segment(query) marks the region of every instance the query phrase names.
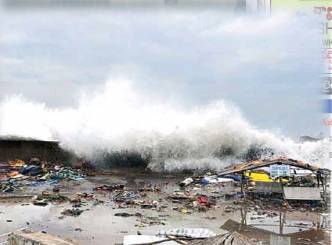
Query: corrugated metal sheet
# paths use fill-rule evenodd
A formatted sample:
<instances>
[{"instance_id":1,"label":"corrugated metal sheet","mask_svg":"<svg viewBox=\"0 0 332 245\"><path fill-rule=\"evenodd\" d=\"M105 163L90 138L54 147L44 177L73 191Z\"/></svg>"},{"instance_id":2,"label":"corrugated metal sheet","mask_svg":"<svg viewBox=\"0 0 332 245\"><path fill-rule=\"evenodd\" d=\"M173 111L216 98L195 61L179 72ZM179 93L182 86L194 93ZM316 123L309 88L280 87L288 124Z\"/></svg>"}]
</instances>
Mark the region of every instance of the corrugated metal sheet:
<instances>
[{"instance_id":1,"label":"corrugated metal sheet","mask_svg":"<svg viewBox=\"0 0 332 245\"><path fill-rule=\"evenodd\" d=\"M321 198L320 189L316 187L286 187L285 185L284 190L285 199L290 200L321 200Z\"/></svg>"}]
</instances>

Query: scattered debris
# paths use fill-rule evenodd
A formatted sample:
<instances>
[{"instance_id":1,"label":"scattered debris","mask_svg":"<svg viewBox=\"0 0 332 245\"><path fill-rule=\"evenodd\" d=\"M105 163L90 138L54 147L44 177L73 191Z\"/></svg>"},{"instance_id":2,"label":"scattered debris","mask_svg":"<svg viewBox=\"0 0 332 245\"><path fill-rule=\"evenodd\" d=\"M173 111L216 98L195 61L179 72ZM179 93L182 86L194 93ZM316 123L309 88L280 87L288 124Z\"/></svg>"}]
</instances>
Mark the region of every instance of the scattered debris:
<instances>
[{"instance_id":1,"label":"scattered debris","mask_svg":"<svg viewBox=\"0 0 332 245\"><path fill-rule=\"evenodd\" d=\"M166 230L168 231L163 230L159 231L158 235L165 236L185 237L190 238L207 238L216 236L216 233L208 229L200 228L178 228L180 229L176 229Z\"/></svg>"},{"instance_id":2,"label":"scattered debris","mask_svg":"<svg viewBox=\"0 0 332 245\"><path fill-rule=\"evenodd\" d=\"M143 215L140 213L131 214L127 213L123 212L124 213L115 213L114 216L127 217L132 217L133 216L140 217Z\"/></svg>"},{"instance_id":3,"label":"scattered debris","mask_svg":"<svg viewBox=\"0 0 332 245\"><path fill-rule=\"evenodd\" d=\"M74 170L68 167L63 167L59 165L53 165L50 163L40 161L36 158L32 158L27 165L23 160L15 160L0 164L1 175L0 182L0 192L13 192L29 186L35 186L44 183L51 185L57 184L61 180L83 181L85 177L78 170Z\"/></svg>"},{"instance_id":4,"label":"scattered debris","mask_svg":"<svg viewBox=\"0 0 332 245\"><path fill-rule=\"evenodd\" d=\"M114 201L116 202L130 204L134 204L136 199L137 200L141 198L141 196L140 195L132 191L123 191L116 193L114 197L113 198Z\"/></svg>"},{"instance_id":5,"label":"scattered debris","mask_svg":"<svg viewBox=\"0 0 332 245\"><path fill-rule=\"evenodd\" d=\"M179 185L182 187L188 186L189 185L194 182L193 178L189 177L190 178L187 178L181 182L180 183Z\"/></svg>"},{"instance_id":6,"label":"scattered debris","mask_svg":"<svg viewBox=\"0 0 332 245\"><path fill-rule=\"evenodd\" d=\"M83 214L83 210L77 209L78 208L75 208L71 209L67 209L60 213L63 215L68 216L72 216L76 217L80 215L82 212Z\"/></svg>"},{"instance_id":7,"label":"scattered debris","mask_svg":"<svg viewBox=\"0 0 332 245\"><path fill-rule=\"evenodd\" d=\"M122 190L124 189L124 185L122 184L116 184L114 185L104 185L93 188L94 191L107 191L111 192L115 190Z\"/></svg>"},{"instance_id":8,"label":"scattered debris","mask_svg":"<svg viewBox=\"0 0 332 245\"><path fill-rule=\"evenodd\" d=\"M207 228L182 228L166 230L161 230L158 234L151 236L142 235L144 229L137 231L137 235L124 235L124 244L212 244L259 244L259 240L247 233L240 232L241 227L245 227L249 230L255 226L264 225L265 220L271 220L271 226L275 225L274 221L281 216L280 211L292 212L296 210L304 212L327 212L327 206L322 204L324 200L322 188L326 188L326 177L319 168L289 160L277 160L267 163L260 161L230 167L219 173L213 172L201 173L188 177L179 182L178 176L169 186L167 180L155 183L140 179L130 184L118 184L126 182L116 179L103 179L96 184L92 185L88 182L91 177L86 177L88 181L84 181L85 177L80 170L64 167L59 164L54 165L38 159L27 161L16 160L8 163L0 163L0 192L7 192L3 196L4 200L6 195L14 197L21 190L36 187L40 192L32 200L33 204L39 206L51 206L61 204L61 220L66 216L78 217L85 211L97 209L99 204L105 208L109 207L115 210L113 222L117 223L121 219L129 220L138 229L145 227L159 230L161 226L174 224L173 218L199 221L198 217L206 223L216 224L225 221L218 219L241 215L242 223L227 221L223 226L222 234L217 234ZM296 227L298 232L306 231L316 226L299 221L290 225ZM288 168L271 168L272 164L282 165L290 162L292 167ZM297 174L299 166L304 166L310 173L301 172L301 176ZM71 231L83 232L82 228L72 228ZM116 232L125 234L129 232L124 229ZM45 189L38 189L42 185L46 185ZM251 214L247 218L243 218L247 213ZM78 187L72 191L71 187ZM304 239L297 242L306 242Z\"/></svg>"}]
</instances>

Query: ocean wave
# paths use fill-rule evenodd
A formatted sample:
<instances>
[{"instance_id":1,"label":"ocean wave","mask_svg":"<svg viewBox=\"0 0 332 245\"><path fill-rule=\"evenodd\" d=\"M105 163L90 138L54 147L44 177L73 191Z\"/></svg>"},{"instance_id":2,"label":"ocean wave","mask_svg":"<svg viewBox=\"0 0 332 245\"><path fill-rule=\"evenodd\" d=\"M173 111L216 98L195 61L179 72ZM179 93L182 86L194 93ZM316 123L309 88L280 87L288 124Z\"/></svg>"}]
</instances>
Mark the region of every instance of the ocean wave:
<instances>
[{"instance_id":1,"label":"ocean wave","mask_svg":"<svg viewBox=\"0 0 332 245\"><path fill-rule=\"evenodd\" d=\"M242 115L239 109L232 104L221 99L208 105L189 109L185 109L170 103L158 101L152 96L137 91L130 81L121 79L106 82L104 89L93 93L83 94L79 100L78 106L74 108L52 109L41 103L37 103L26 99L22 96L18 95L5 98L0 105L0 135L14 135L24 137L30 137L45 140L59 140L64 148L74 151L78 155L89 159L93 162L115 163L125 164L131 162L144 164L154 171L179 171L187 169L220 169L232 163L249 160L284 156L327 167L328 163L328 139L323 139L316 142L297 142L289 138L264 129L259 129L250 124Z\"/></svg>"}]
</instances>

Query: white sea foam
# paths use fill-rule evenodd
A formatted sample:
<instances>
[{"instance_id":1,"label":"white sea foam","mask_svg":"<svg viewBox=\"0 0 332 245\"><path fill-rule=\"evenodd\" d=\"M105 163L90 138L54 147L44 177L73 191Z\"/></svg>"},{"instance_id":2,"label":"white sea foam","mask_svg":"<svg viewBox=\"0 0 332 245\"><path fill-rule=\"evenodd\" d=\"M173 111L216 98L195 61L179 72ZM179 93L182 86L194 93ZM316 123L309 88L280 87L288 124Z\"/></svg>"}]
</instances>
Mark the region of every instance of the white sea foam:
<instances>
[{"instance_id":1,"label":"white sea foam","mask_svg":"<svg viewBox=\"0 0 332 245\"><path fill-rule=\"evenodd\" d=\"M46 140L59 140L62 146L88 158L94 156L95 152L106 152L123 151L136 152L149 159L149 167L155 170L176 170L204 168L212 168L219 169L231 163L237 162L254 147L261 149L272 149L275 156L284 156L312 163L319 163L323 166L327 166L328 156L328 144L327 139L316 142L298 143L289 138L256 128L249 123L241 114L238 108L231 104L221 100L207 106L187 110L169 103L155 101L154 97L136 91L129 81L118 79L106 83L102 91L83 95L80 99L77 108L59 109L51 109L42 104L28 100L21 96L14 96L4 99L0 106L0 135L15 135L25 137L31 137Z\"/></svg>"}]
</instances>

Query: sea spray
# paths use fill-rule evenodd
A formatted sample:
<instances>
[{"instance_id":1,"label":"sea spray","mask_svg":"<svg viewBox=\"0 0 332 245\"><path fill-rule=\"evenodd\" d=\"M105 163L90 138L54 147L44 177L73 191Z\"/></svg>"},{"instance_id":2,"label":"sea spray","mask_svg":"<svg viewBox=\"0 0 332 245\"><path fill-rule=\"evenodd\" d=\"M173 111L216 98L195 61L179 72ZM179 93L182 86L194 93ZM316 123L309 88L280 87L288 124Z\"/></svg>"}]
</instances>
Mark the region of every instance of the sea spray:
<instances>
[{"instance_id":1,"label":"sea spray","mask_svg":"<svg viewBox=\"0 0 332 245\"><path fill-rule=\"evenodd\" d=\"M140 92L129 81L122 79L117 79L106 83L103 90L82 95L76 108L52 109L43 104L30 101L19 95L5 98L0 105L0 135L15 135L25 137L31 137L44 140L59 140L64 148L72 150L77 154L98 163L102 158L106 162L125 164L137 160L138 165L141 161L154 171L180 171L186 169L220 169L229 164L247 160L284 156L326 166L328 159L328 144L327 139L316 142L298 143L289 138L264 130L255 128L243 117L239 109L232 104L223 100L216 101L206 106L189 109L185 109L170 102L158 101L154 96Z\"/></svg>"}]
</instances>

